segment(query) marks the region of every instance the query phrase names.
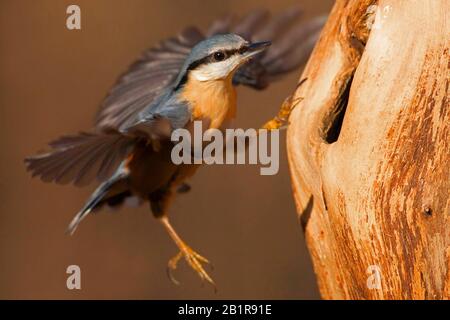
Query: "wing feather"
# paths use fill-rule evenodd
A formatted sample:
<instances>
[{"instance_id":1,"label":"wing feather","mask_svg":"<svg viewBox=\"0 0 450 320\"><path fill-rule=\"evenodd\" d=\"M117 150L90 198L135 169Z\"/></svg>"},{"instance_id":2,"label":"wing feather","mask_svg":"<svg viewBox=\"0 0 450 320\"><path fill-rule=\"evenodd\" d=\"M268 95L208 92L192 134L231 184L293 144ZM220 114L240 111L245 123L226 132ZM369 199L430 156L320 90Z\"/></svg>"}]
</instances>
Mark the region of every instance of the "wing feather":
<instances>
[{"instance_id":1,"label":"wing feather","mask_svg":"<svg viewBox=\"0 0 450 320\"><path fill-rule=\"evenodd\" d=\"M210 37L216 34L222 34L229 33L233 22L233 16L230 14L218 19L211 24L206 33L206 37Z\"/></svg>"},{"instance_id":2,"label":"wing feather","mask_svg":"<svg viewBox=\"0 0 450 320\"><path fill-rule=\"evenodd\" d=\"M96 117L96 127L100 128L111 127L118 128L129 122L132 122L137 119L137 115L146 107L156 100L175 79L192 47L204 38L203 34L196 28L191 27L185 29L179 36L162 41L158 47L151 48L144 52L141 58L130 66L127 72L123 74L104 100Z\"/></svg>"},{"instance_id":3,"label":"wing feather","mask_svg":"<svg viewBox=\"0 0 450 320\"><path fill-rule=\"evenodd\" d=\"M139 60L132 64L111 90L101 105L95 120L96 127L100 129L111 127L117 129L127 127L138 121L141 113L161 97L177 76L193 46L206 38L216 34L234 32L251 41L272 40L273 44L266 52L256 57L237 71L232 83L245 85L257 89L262 89L288 72L300 67L306 60L310 53L324 21L323 17L298 24L302 11L297 6L288 9L270 19L268 11L263 9L253 10L236 22L230 14L214 21L204 34L196 27L185 28L178 36L161 41L159 45L145 51Z\"/></svg>"},{"instance_id":4,"label":"wing feather","mask_svg":"<svg viewBox=\"0 0 450 320\"><path fill-rule=\"evenodd\" d=\"M268 10L256 10L251 12L234 24L232 16L226 16L214 22L205 34L195 27L186 28L176 37L164 40L156 47L146 50L138 60L123 74L104 100L95 119L96 127L95 132L82 132L76 135L64 136L49 143L51 151L25 158L26 167L34 176L38 176L45 181L63 184L70 183L81 185L91 182L96 177L100 182L108 179L131 151L134 145L142 140L167 139L173 129L184 127L191 118L189 107L172 94L167 89L177 77L191 48L206 37L219 33L237 33L250 41L273 40L273 45L266 53L256 57L236 72L233 82L259 89L265 88L270 82L299 67L310 53L325 19L320 17L302 24L296 23L301 12L298 8L291 8L270 20Z\"/></svg>"},{"instance_id":5,"label":"wing feather","mask_svg":"<svg viewBox=\"0 0 450 320\"><path fill-rule=\"evenodd\" d=\"M61 138L49 144L52 149L48 152L32 156L25 159L27 170L31 172L33 177L38 175L44 182L53 182L61 184L66 184L72 182L76 185L84 185L94 180L95 176L101 181L109 177L107 173L109 174L117 168L118 160L122 161L131 150L132 145L136 142L136 138L127 136L115 131L98 133L89 133L83 132L77 135L67 136Z\"/></svg>"},{"instance_id":6,"label":"wing feather","mask_svg":"<svg viewBox=\"0 0 450 320\"><path fill-rule=\"evenodd\" d=\"M269 16L269 12L264 9L256 9L245 16L232 28L231 32L239 35L245 39L250 40L255 32L268 20Z\"/></svg>"}]
</instances>

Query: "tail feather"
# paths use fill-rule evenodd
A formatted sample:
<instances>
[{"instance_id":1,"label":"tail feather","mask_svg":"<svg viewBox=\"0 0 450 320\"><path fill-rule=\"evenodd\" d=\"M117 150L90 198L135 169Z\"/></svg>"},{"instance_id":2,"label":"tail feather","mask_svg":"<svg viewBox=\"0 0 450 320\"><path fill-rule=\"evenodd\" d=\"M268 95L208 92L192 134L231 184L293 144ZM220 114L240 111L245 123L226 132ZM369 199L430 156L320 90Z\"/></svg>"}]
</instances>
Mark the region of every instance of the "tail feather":
<instances>
[{"instance_id":1,"label":"tail feather","mask_svg":"<svg viewBox=\"0 0 450 320\"><path fill-rule=\"evenodd\" d=\"M127 168L125 167L125 163L124 161L115 174L109 179L101 184L94 192L88 200L84 206L76 215L72 220L69 225L66 232L72 235L75 231L82 220L98 205L103 201L107 199L111 192L115 191L119 185L120 187L122 182L126 182L129 173Z\"/></svg>"}]
</instances>

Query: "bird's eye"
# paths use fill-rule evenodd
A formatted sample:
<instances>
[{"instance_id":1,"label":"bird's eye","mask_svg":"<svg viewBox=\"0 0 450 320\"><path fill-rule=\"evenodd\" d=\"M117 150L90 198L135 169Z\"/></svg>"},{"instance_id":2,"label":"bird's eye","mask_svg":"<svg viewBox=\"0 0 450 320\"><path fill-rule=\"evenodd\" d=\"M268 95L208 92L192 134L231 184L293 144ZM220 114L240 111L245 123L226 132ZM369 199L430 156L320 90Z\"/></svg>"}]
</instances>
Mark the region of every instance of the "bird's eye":
<instances>
[{"instance_id":1,"label":"bird's eye","mask_svg":"<svg viewBox=\"0 0 450 320\"><path fill-rule=\"evenodd\" d=\"M218 51L214 53L214 60L217 61L223 61L225 59L225 55L222 51Z\"/></svg>"}]
</instances>

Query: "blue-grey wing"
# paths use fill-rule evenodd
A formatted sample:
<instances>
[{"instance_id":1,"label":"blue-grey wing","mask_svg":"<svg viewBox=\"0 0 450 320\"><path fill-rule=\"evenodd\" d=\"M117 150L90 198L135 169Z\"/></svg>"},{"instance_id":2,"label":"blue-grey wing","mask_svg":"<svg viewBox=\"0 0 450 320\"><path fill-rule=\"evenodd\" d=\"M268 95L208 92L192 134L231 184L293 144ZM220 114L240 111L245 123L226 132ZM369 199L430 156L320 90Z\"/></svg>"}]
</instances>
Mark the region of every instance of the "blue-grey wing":
<instances>
[{"instance_id":1,"label":"blue-grey wing","mask_svg":"<svg viewBox=\"0 0 450 320\"><path fill-rule=\"evenodd\" d=\"M257 89L264 89L271 83L276 81L286 74L299 68L306 62L317 40L321 30L326 20L326 16L321 16L305 21L299 22L302 12L298 7L292 7L271 18L266 11L253 11L230 31L241 35L247 40L254 42L269 40L273 43L270 48L259 55L254 57L250 62L242 66L236 73L232 82L236 85L242 84Z\"/></svg>"},{"instance_id":2,"label":"blue-grey wing","mask_svg":"<svg viewBox=\"0 0 450 320\"><path fill-rule=\"evenodd\" d=\"M105 128L91 132L82 132L77 134L64 136L48 144L51 150L25 158L27 169L34 176L40 177L43 181L61 183L73 183L80 186L92 182L96 177L98 181L104 181L110 177L120 164L133 150L136 145L142 144L146 145L150 142L170 139L171 133L175 129L184 127L191 120L191 114L188 105L177 98L166 92L163 97L140 113L137 120L121 127L119 131L114 128Z\"/></svg>"},{"instance_id":3,"label":"blue-grey wing","mask_svg":"<svg viewBox=\"0 0 450 320\"><path fill-rule=\"evenodd\" d=\"M148 49L137 62L133 63L127 71L121 76L116 84L110 91L98 110L95 120L96 129L107 128L117 128L122 127L127 124L135 122L140 112L159 99L176 78L183 65L185 60L193 46L200 41L204 39L204 35L196 28L190 27L185 29L176 37L164 40L158 46Z\"/></svg>"},{"instance_id":4,"label":"blue-grey wing","mask_svg":"<svg viewBox=\"0 0 450 320\"><path fill-rule=\"evenodd\" d=\"M191 110L187 102L182 100L174 93L170 90L167 90L160 98L139 113L136 120L133 122L127 122L118 129L123 133L137 136L141 136L151 140L159 140L170 139L170 136L173 130L180 128L184 128L192 119Z\"/></svg>"},{"instance_id":5,"label":"blue-grey wing","mask_svg":"<svg viewBox=\"0 0 450 320\"><path fill-rule=\"evenodd\" d=\"M255 10L238 20L229 15L213 22L205 34L195 27L186 28L178 36L162 41L158 46L148 49L137 62L133 63L129 69L123 74L102 103L96 116L95 123L97 129L108 128L123 128L139 120L139 116L143 110L156 103L177 77L192 47L209 36L222 33L236 33L251 41L270 40L274 43L270 48L237 71L233 79L235 85L242 84L257 89L262 89L285 74L301 66L307 59L326 18L322 17L298 23L301 13L297 6L286 10L272 18L267 10Z\"/></svg>"},{"instance_id":6,"label":"blue-grey wing","mask_svg":"<svg viewBox=\"0 0 450 320\"><path fill-rule=\"evenodd\" d=\"M293 6L272 17L267 10L261 9L252 11L238 21L233 21L232 16L227 16L214 22L210 27L206 35L207 37L221 33L233 33L241 35L245 39L252 42L264 41L268 40L272 42L271 47L259 55L254 57L250 62L242 66L235 74L232 82L236 85L242 84L255 89L265 89L271 83L279 79L288 73L301 67L307 60L318 38L320 32L326 20L326 16L321 16L305 21L301 21L302 12L299 7Z\"/></svg>"}]
</instances>

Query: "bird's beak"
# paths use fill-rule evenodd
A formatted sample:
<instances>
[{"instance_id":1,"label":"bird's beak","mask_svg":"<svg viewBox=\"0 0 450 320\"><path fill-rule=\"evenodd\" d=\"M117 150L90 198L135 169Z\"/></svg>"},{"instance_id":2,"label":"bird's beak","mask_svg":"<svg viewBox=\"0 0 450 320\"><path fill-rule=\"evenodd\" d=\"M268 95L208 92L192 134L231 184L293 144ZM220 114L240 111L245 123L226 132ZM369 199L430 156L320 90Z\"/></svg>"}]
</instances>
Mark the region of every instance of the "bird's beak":
<instances>
[{"instance_id":1,"label":"bird's beak","mask_svg":"<svg viewBox=\"0 0 450 320\"><path fill-rule=\"evenodd\" d=\"M248 47L248 48L244 54L245 59L246 58L249 58L267 49L271 44L271 42L269 41L265 41L263 42L259 42L251 43Z\"/></svg>"}]
</instances>

